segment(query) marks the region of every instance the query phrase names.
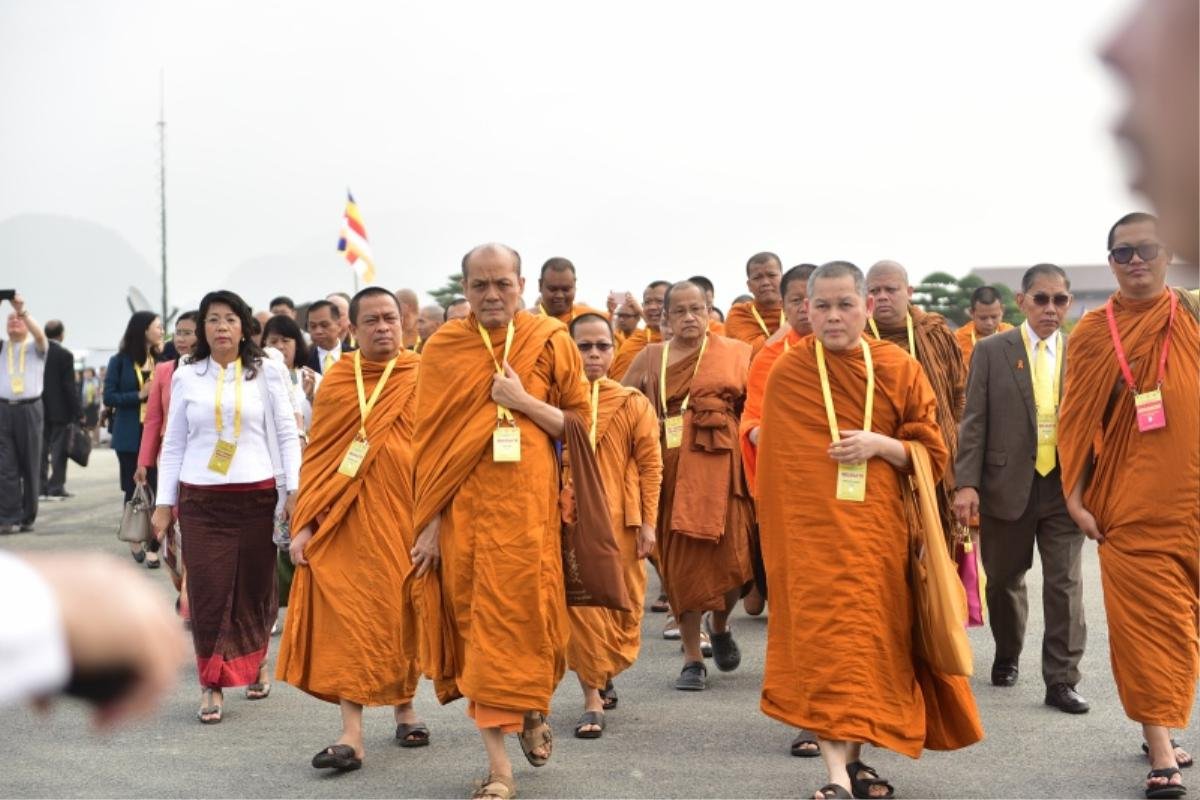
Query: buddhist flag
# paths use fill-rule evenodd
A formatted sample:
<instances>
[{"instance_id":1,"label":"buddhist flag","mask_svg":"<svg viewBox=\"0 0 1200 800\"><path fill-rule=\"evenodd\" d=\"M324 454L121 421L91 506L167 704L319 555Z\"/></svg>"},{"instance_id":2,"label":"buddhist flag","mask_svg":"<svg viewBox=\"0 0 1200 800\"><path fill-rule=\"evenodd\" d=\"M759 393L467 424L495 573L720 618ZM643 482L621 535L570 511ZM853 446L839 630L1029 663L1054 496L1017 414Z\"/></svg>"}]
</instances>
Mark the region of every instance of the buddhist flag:
<instances>
[{"instance_id":1,"label":"buddhist flag","mask_svg":"<svg viewBox=\"0 0 1200 800\"><path fill-rule=\"evenodd\" d=\"M363 282L369 284L375 280L375 267L364 224L356 203L351 193L347 189L347 202L343 217L340 237L337 250L343 253L348 264L352 267Z\"/></svg>"}]
</instances>

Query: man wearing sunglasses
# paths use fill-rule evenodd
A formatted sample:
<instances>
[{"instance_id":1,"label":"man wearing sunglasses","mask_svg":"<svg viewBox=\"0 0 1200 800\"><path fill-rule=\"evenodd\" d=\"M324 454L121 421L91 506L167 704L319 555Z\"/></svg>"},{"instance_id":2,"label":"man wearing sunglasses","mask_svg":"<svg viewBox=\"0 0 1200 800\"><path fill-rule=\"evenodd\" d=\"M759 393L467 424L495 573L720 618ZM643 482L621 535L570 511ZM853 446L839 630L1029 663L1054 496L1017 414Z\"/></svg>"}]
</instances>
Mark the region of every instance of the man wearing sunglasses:
<instances>
[{"instance_id":1,"label":"man wearing sunglasses","mask_svg":"<svg viewBox=\"0 0 1200 800\"><path fill-rule=\"evenodd\" d=\"M1083 536L1067 511L1056 448L1057 416L1067 352L1067 336L1060 328L1072 301L1069 279L1060 267L1040 263L1025 272L1017 301L1026 318L1019 328L977 341L972 361L955 471L958 482L953 508L960 524L967 525L973 516L980 516L982 561L987 577L987 607L996 648L991 677L993 685L1010 688L1017 682L1028 609L1024 575L1032 565L1035 543L1042 562L1045 625L1042 646L1042 675L1047 688L1045 703L1068 713L1081 714L1089 710L1088 702L1075 691L1086 638L1081 567Z\"/></svg>"},{"instance_id":2,"label":"man wearing sunglasses","mask_svg":"<svg viewBox=\"0 0 1200 800\"><path fill-rule=\"evenodd\" d=\"M1178 770L1191 758L1172 743L1169 730L1187 728L1200 670L1196 620L1200 610L1200 451L1200 334L1195 303L1187 291L1166 287L1165 279L1172 252L1161 241L1156 217L1136 212L1121 218L1108 233L1109 264L1119 287L1105 305L1086 314L1073 331L1059 431L1062 479L1071 516L1087 535L1098 543L1114 678L1126 715L1142 725L1151 767L1146 780L1146 797L1179 797L1185 793Z\"/></svg>"}]
</instances>

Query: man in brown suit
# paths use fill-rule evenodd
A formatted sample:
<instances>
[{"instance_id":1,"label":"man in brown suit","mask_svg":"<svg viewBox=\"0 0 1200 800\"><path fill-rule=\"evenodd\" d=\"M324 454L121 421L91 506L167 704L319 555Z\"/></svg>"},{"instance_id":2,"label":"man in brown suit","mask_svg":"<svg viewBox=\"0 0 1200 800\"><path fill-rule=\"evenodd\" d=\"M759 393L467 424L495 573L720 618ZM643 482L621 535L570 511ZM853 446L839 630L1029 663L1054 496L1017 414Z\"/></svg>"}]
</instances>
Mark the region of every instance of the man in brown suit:
<instances>
[{"instance_id":1,"label":"man in brown suit","mask_svg":"<svg viewBox=\"0 0 1200 800\"><path fill-rule=\"evenodd\" d=\"M1071 302L1068 277L1060 267L1041 263L1026 271L1017 300L1027 319L1020 327L982 339L975 346L955 469L958 482L953 511L963 525L977 512L981 520L981 555L987 578L987 602L996 649L991 678L993 685L1006 687L1016 684L1028 610L1024 575L1031 566L1035 541L1042 561L1045 628L1042 650L1042 673L1047 687L1046 704L1077 715L1089 711L1088 703L1075 691L1086 638L1082 591L1081 555L1084 538L1067 511L1057 454L1057 416L1066 356L1066 334L1059 330Z\"/></svg>"}]
</instances>

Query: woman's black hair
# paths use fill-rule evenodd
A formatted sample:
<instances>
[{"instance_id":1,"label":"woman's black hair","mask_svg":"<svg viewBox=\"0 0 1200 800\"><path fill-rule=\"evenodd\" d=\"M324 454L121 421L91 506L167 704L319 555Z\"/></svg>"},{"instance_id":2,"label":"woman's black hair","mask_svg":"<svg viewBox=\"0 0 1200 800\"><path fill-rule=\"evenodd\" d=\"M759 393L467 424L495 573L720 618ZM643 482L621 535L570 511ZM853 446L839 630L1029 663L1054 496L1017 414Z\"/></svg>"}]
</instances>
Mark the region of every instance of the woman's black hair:
<instances>
[{"instance_id":1,"label":"woman's black hair","mask_svg":"<svg viewBox=\"0 0 1200 800\"><path fill-rule=\"evenodd\" d=\"M137 311L131 317L128 323L119 347L119 352L130 357L136 365L140 366L146 362L148 354L147 330L160 315L152 311ZM161 348L156 348L149 351L157 358Z\"/></svg>"},{"instance_id":2,"label":"woman's black hair","mask_svg":"<svg viewBox=\"0 0 1200 800\"><path fill-rule=\"evenodd\" d=\"M263 344L273 334L294 340L295 344L295 352L292 367L297 368L305 365L308 360L308 346L298 325L293 318L283 315L275 315L268 319L263 327L262 338Z\"/></svg>"},{"instance_id":3,"label":"woman's black hair","mask_svg":"<svg viewBox=\"0 0 1200 800\"><path fill-rule=\"evenodd\" d=\"M246 378L253 380L265 354L250 335L252 316L251 309L236 293L226 290L218 290L205 295L199 307L197 329L197 342L192 354L192 361L197 363L211 357L211 347L206 338L206 320L210 307L215 304L223 304L229 307L239 318L241 325L241 339L238 345L238 355L242 362Z\"/></svg>"},{"instance_id":4,"label":"woman's black hair","mask_svg":"<svg viewBox=\"0 0 1200 800\"><path fill-rule=\"evenodd\" d=\"M182 313L177 316L174 322L175 327L181 322L191 321L197 330L201 327L199 316L199 311L195 310L191 310ZM175 361L179 362L184 358L188 359L189 364L191 361L191 355L185 356L176 351Z\"/></svg>"}]
</instances>

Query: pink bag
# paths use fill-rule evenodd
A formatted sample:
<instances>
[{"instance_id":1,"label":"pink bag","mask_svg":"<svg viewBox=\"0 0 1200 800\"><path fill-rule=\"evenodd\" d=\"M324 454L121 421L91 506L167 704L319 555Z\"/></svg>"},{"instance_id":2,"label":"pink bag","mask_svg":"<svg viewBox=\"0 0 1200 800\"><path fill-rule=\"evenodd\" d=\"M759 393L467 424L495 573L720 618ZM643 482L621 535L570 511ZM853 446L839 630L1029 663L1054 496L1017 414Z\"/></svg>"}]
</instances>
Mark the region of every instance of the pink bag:
<instances>
[{"instance_id":1,"label":"pink bag","mask_svg":"<svg viewBox=\"0 0 1200 800\"><path fill-rule=\"evenodd\" d=\"M957 565L957 572L966 592L968 609L967 627L983 626L983 605L980 587L978 557L971 538L970 530L956 526L954 557Z\"/></svg>"}]
</instances>

